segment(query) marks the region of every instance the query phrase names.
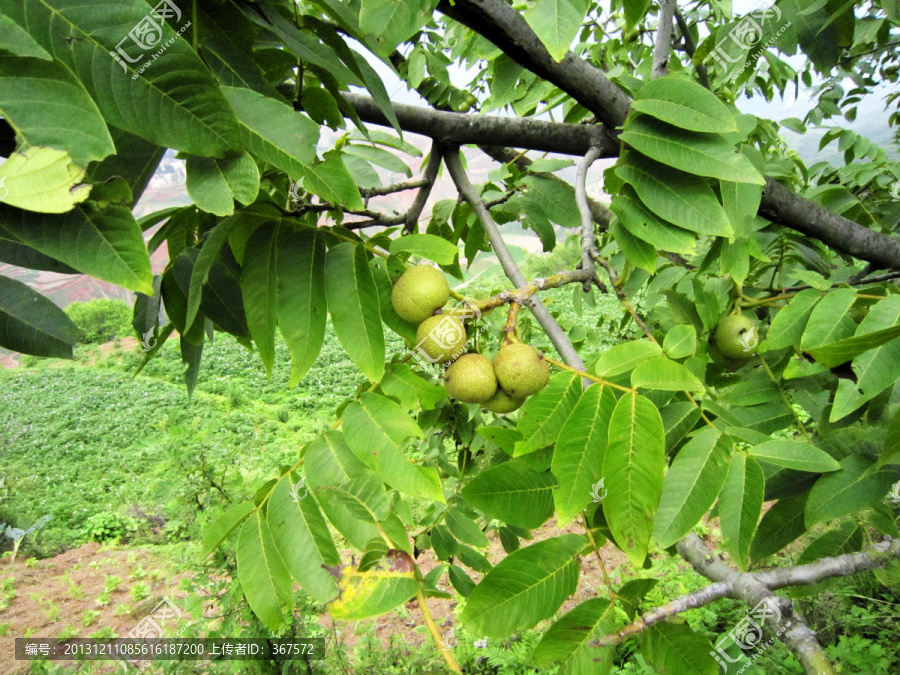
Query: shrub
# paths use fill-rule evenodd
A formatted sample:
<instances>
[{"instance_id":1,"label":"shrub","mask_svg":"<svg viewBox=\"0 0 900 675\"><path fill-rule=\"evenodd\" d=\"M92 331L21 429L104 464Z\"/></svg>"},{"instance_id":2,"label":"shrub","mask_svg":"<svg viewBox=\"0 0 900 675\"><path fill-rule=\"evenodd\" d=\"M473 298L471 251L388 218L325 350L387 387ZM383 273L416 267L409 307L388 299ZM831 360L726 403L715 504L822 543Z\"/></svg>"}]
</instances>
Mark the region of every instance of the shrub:
<instances>
[{"instance_id":1,"label":"shrub","mask_svg":"<svg viewBox=\"0 0 900 675\"><path fill-rule=\"evenodd\" d=\"M117 299L104 299L100 298L85 302L73 302L64 310L79 331L79 342L90 344L104 343L114 339L124 337L132 334L133 330L131 326L132 309L125 301Z\"/></svg>"},{"instance_id":2,"label":"shrub","mask_svg":"<svg viewBox=\"0 0 900 675\"><path fill-rule=\"evenodd\" d=\"M86 522L84 532L89 540L102 543L131 536L135 533L138 527L138 523L136 519L112 512L104 511L91 516Z\"/></svg>"}]
</instances>

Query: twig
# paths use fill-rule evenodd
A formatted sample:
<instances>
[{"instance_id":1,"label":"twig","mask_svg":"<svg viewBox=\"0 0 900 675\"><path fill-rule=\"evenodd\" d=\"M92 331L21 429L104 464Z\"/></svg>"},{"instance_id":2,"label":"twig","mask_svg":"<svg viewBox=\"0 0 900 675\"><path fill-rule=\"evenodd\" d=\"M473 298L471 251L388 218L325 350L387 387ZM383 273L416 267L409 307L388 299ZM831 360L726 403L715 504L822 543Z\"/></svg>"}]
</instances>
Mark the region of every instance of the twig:
<instances>
[{"instance_id":1,"label":"twig","mask_svg":"<svg viewBox=\"0 0 900 675\"><path fill-rule=\"evenodd\" d=\"M412 189L423 187L428 183L427 178L421 178L377 188L360 188L360 193L363 199L367 199L378 196L382 196Z\"/></svg>"},{"instance_id":2,"label":"twig","mask_svg":"<svg viewBox=\"0 0 900 675\"><path fill-rule=\"evenodd\" d=\"M616 270L597 250L591 252L592 258L606 270L618 299L644 333L653 343L658 344L658 342L646 324L637 312L627 297L621 284Z\"/></svg>"},{"instance_id":3,"label":"twig","mask_svg":"<svg viewBox=\"0 0 900 675\"><path fill-rule=\"evenodd\" d=\"M499 232L499 228L470 182L460 161L458 147L447 151L444 157L448 170L460 194L473 210L487 233L493 249L498 258L503 269L509 279L519 287L527 285L524 276L512 257ZM523 302L532 312L566 363L572 367L584 371L584 365L571 342L541 301L534 295Z\"/></svg>"},{"instance_id":4,"label":"twig","mask_svg":"<svg viewBox=\"0 0 900 675\"><path fill-rule=\"evenodd\" d=\"M686 53L692 58L697 50L689 27L680 10L676 6L674 15L680 31L684 39L684 48ZM708 89L711 89L708 77L708 72L705 64L698 64L695 69L697 73L701 85Z\"/></svg>"},{"instance_id":5,"label":"twig","mask_svg":"<svg viewBox=\"0 0 900 675\"><path fill-rule=\"evenodd\" d=\"M463 673L452 654L445 644L436 624L432 616L422 589L421 584L417 591L417 600L427 627L432 636L446 663L448 668L452 671L458 673Z\"/></svg>"},{"instance_id":6,"label":"twig","mask_svg":"<svg viewBox=\"0 0 900 675\"><path fill-rule=\"evenodd\" d=\"M596 274L595 266L592 254L595 249L594 234L594 224L586 192L586 182L588 170L595 160L599 158L601 153L599 147L592 147L585 155L578 165L575 184L575 199L581 218L582 270L588 270L591 276L584 284L584 291L589 293L591 281Z\"/></svg>"},{"instance_id":7,"label":"twig","mask_svg":"<svg viewBox=\"0 0 900 675\"><path fill-rule=\"evenodd\" d=\"M675 9L675 0L660 0L660 9L656 40L654 47L651 74L651 79L655 79L666 75L670 49L674 32L672 22Z\"/></svg>"},{"instance_id":8,"label":"twig","mask_svg":"<svg viewBox=\"0 0 900 675\"><path fill-rule=\"evenodd\" d=\"M543 355L544 360L557 367L577 374L584 378L621 391L631 394L638 394L636 389L616 384L601 377L595 376L561 362L555 360L545 354Z\"/></svg>"},{"instance_id":9,"label":"twig","mask_svg":"<svg viewBox=\"0 0 900 675\"><path fill-rule=\"evenodd\" d=\"M429 197L441 165L441 151L438 143L434 141L425 169L423 178L426 182L424 186L419 190L413 203L405 216L403 234L408 234L412 233L416 226L419 218Z\"/></svg>"},{"instance_id":10,"label":"twig","mask_svg":"<svg viewBox=\"0 0 900 675\"><path fill-rule=\"evenodd\" d=\"M503 342L510 345L512 341L510 336L515 334L518 316L521 305L518 301L512 301L510 304L506 324L502 330L504 334L504 338Z\"/></svg>"},{"instance_id":11,"label":"twig","mask_svg":"<svg viewBox=\"0 0 900 675\"><path fill-rule=\"evenodd\" d=\"M806 565L743 574L733 570L717 559L693 533L679 543L679 550L700 574L715 581L711 584L647 612L630 624L612 634L591 641L591 647L602 647L613 646L663 620L694 608L705 606L725 597L741 597L742 589L746 589L749 580L769 591L790 586L813 585L831 577L848 575L872 570L887 564L900 556L900 539L893 540L889 538L871 546L865 551L821 559ZM828 663L828 670L811 672L832 672Z\"/></svg>"}]
</instances>

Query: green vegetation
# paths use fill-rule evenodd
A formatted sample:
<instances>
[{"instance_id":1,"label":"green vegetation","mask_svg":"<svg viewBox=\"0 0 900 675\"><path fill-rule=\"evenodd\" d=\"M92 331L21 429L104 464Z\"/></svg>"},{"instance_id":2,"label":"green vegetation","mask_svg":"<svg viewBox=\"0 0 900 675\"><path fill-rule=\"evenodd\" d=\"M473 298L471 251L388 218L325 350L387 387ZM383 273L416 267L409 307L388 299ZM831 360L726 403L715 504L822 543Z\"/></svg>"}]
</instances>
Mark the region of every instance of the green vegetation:
<instances>
[{"instance_id":1,"label":"green vegetation","mask_svg":"<svg viewBox=\"0 0 900 675\"><path fill-rule=\"evenodd\" d=\"M87 344L99 344L131 335L134 331L131 325L132 313L132 307L123 300L99 298L84 302L73 302L66 307L65 311L78 331L78 341Z\"/></svg>"}]
</instances>

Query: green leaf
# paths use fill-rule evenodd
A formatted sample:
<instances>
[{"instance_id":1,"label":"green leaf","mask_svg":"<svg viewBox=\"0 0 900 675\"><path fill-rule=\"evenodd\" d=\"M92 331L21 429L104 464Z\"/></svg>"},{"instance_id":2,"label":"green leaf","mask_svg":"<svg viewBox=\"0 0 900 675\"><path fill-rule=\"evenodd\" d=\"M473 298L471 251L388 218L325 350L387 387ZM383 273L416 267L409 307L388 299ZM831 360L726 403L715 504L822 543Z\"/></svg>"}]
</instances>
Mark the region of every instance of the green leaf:
<instances>
[{"instance_id":1,"label":"green leaf","mask_svg":"<svg viewBox=\"0 0 900 675\"><path fill-rule=\"evenodd\" d=\"M0 205L0 231L4 231L14 239L81 272L128 289L148 295L153 295L153 279L148 251L139 226L127 206L111 205L101 209L78 206L66 214L56 215L37 214Z\"/></svg>"},{"instance_id":2,"label":"green leaf","mask_svg":"<svg viewBox=\"0 0 900 675\"><path fill-rule=\"evenodd\" d=\"M759 347L759 352L775 350L798 345L814 308L821 298L821 294L814 289L806 289L797 294L785 307L778 311L769 328L766 338Z\"/></svg>"},{"instance_id":3,"label":"green leaf","mask_svg":"<svg viewBox=\"0 0 900 675\"><path fill-rule=\"evenodd\" d=\"M663 475L665 466L664 429L659 412L650 400L639 395L625 394L617 403L610 422L609 439L603 467L603 474L608 493L602 504L604 514L617 543L626 553L633 564L640 568L646 556L653 520L663 488Z\"/></svg>"},{"instance_id":4,"label":"green leaf","mask_svg":"<svg viewBox=\"0 0 900 675\"><path fill-rule=\"evenodd\" d=\"M627 184L612 200L611 209L617 216L622 227L635 237L659 249L689 255L695 254L696 237L693 233L675 226L663 220L650 210L646 206L636 195L633 188Z\"/></svg>"},{"instance_id":5,"label":"green leaf","mask_svg":"<svg viewBox=\"0 0 900 675\"><path fill-rule=\"evenodd\" d=\"M220 216L227 216L234 213L234 199L247 206L256 199L259 187L259 173L256 163L248 153L244 152L236 157L225 159L218 159L194 156L189 156L186 162L186 189L193 202L202 210Z\"/></svg>"},{"instance_id":6,"label":"green leaf","mask_svg":"<svg viewBox=\"0 0 900 675\"><path fill-rule=\"evenodd\" d=\"M840 470L840 465L829 454L810 444L791 440L773 440L750 448L750 454L758 460L781 467L816 473L822 473Z\"/></svg>"},{"instance_id":7,"label":"green leaf","mask_svg":"<svg viewBox=\"0 0 900 675\"><path fill-rule=\"evenodd\" d=\"M689 173L674 170L635 153L628 153L623 163L616 168L616 175L633 187L638 196L650 211L674 225L699 234L729 237L734 233L726 212L705 180Z\"/></svg>"},{"instance_id":8,"label":"green leaf","mask_svg":"<svg viewBox=\"0 0 900 675\"><path fill-rule=\"evenodd\" d=\"M241 528L237 548L238 577L244 594L250 607L266 627L273 631L279 631L285 624L282 606L290 607L292 600L290 575L276 547L262 512L258 509L254 516L248 519Z\"/></svg>"},{"instance_id":9,"label":"green leaf","mask_svg":"<svg viewBox=\"0 0 900 675\"><path fill-rule=\"evenodd\" d=\"M241 287L248 326L268 375L271 378L275 357L275 340L278 294L276 257L278 253L276 243L278 236L278 225L272 224L262 226L254 231L247 243L244 253L241 280Z\"/></svg>"},{"instance_id":10,"label":"green leaf","mask_svg":"<svg viewBox=\"0 0 900 675\"><path fill-rule=\"evenodd\" d=\"M53 59L25 30L8 17L0 13L0 50L4 50L20 56L28 56L46 60Z\"/></svg>"},{"instance_id":11,"label":"green leaf","mask_svg":"<svg viewBox=\"0 0 900 675\"><path fill-rule=\"evenodd\" d=\"M413 410L420 407L425 410L433 410L439 401L447 398L446 390L439 385L431 383L413 372L409 365L401 363L394 363L383 378L381 385L382 389L386 395L398 398L407 410Z\"/></svg>"},{"instance_id":12,"label":"green leaf","mask_svg":"<svg viewBox=\"0 0 900 675\"><path fill-rule=\"evenodd\" d=\"M674 326L666 335L663 344L663 350L668 358L673 359L678 359L693 355L695 353L697 344L696 329L691 325L682 324Z\"/></svg>"},{"instance_id":13,"label":"green leaf","mask_svg":"<svg viewBox=\"0 0 900 675\"><path fill-rule=\"evenodd\" d=\"M609 231L624 254L627 261L636 267L645 270L651 274L655 274L657 254L654 246L636 237L628 231L616 217L611 221Z\"/></svg>"},{"instance_id":14,"label":"green leaf","mask_svg":"<svg viewBox=\"0 0 900 675\"><path fill-rule=\"evenodd\" d=\"M643 19L650 7L650 0L624 0L623 3L627 30L630 30L638 24Z\"/></svg>"},{"instance_id":15,"label":"green leaf","mask_svg":"<svg viewBox=\"0 0 900 675\"><path fill-rule=\"evenodd\" d=\"M289 177L295 181L307 175L307 169L314 162L316 155L315 149L319 134L319 127L306 116L293 110L290 106L277 100L269 98L248 89L222 87L223 92L238 118L243 146L260 159L287 173Z\"/></svg>"},{"instance_id":16,"label":"green leaf","mask_svg":"<svg viewBox=\"0 0 900 675\"><path fill-rule=\"evenodd\" d=\"M347 483L337 486L324 486L316 490L316 495L327 518L347 541L355 548L361 551L365 549L368 542L381 537L376 524L385 514L388 506L381 481L370 472L361 474Z\"/></svg>"},{"instance_id":17,"label":"green leaf","mask_svg":"<svg viewBox=\"0 0 900 675\"><path fill-rule=\"evenodd\" d=\"M570 228L580 227L581 223L577 209L573 208L574 204L574 190L563 184L548 177L536 175L528 175L523 180L526 187L528 201L533 201L549 220L563 227Z\"/></svg>"},{"instance_id":18,"label":"green leaf","mask_svg":"<svg viewBox=\"0 0 900 675\"><path fill-rule=\"evenodd\" d=\"M424 433L411 417L396 403L382 396L372 393L364 393L358 402L353 402L343 411L342 426L346 442L360 460L375 470L383 481L405 494L420 498L444 502L440 479L435 468L414 465L401 451L400 446L409 437L424 438Z\"/></svg>"},{"instance_id":19,"label":"green leaf","mask_svg":"<svg viewBox=\"0 0 900 675\"><path fill-rule=\"evenodd\" d=\"M723 103L710 91L692 80L678 76L671 75L652 80L639 89L632 102L631 109L640 112L645 113L679 128L691 131L718 134L738 131L733 115Z\"/></svg>"},{"instance_id":20,"label":"green leaf","mask_svg":"<svg viewBox=\"0 0 900 675\"><path fill-rule=\"evenodd\" d=\"M843 339L816 347L809 347L807 351L816 361L829 368L833 368L853 359L870 350L875 349L900 337L900 324L893 327Z\"/></svg>"},{"instance_id":21,"label":"green leaf","mask_svg":"<svg viewBox=\"0 0 900 675\"><path fill-rule=\"evenodd\" d=\"M707 638L695 632L687 624L678 624L661 621L651 626L642 636L642 654L650 665L661 675L682 675L686 673L693 675L718 675L718 662L712 657L713 645Z\"/></svg>"},{"instance_id":22,"label":"green leaf","mask_svg":"<svg viewBox=\"0 0 900 675\"><path fill-rule=\"evenodd\" d=\"M524 18L547 49L553 59L558 62L562 60L576 36L589 9L590 3L586 0L538 0L534 4L529 4L524 14Z\"/></svg>"},{"instance_id":23,"label":"green leaf","mask_svg":"<svg viewBox=\"0 0 900 675\"><path fill-rule=\"evenodd\" d=\"M73 358L72 348L77 342L78 330L66 314L51 301L17 280L0 275L0 346L20 353L59 358Z\"/></svg>"},{"instance_id":24,"label":"green leaf","mask_svg":"<svg viewBox=\"0 0 900 675\"><path fill-rule=\"evenodd\" d=\"M368 469L367 465L360 461L346 443L343 434L336 430L329 430L314 440L308 447L305 458L305 472L307 483L310 489L315 490L323 486L338 485L349 482L354 478L365 473Z\"/></svg>"},{"instance_id":25,"label":"green leaf","mask_svg":"<svg viewBox=\"0 0 900 675\"><path fill-rule=\"evenodd\" d=\"M750 550L761 512L764 496L765 480L763 472L756 460L739 452L733 455L729 464L727 475L719 497L719 519L725 546L738 568L744 572L748 569L748 561Z\"/></svg>"},{"instance_id":26,"label":"green leaf","mask_svg":"<svg viewBox=\"0 0 900 675\"><path fill-rule=\"evenodd\" d=\"M612 633L615 629L613 606L610 601L602 598L593 598L578 605L549 627L543 635L534 652L534 660L538 668L548 668L557 663L561 664L559 675L587 675L611 670L615 647L595 648L588 645L591 639Z\"/></svg>"},{"instance_id":27,"label":"green leaf","mask_svg":"<svg viewBox=\"0 0 900 675\"><path fill-rule=\"evenodd\" d=\"M6 57L0 60L0 113L16 132L19 144L25 146L46 146L67 153L77 167L86 168L89 162L98 161L117 151L102 115L81 82L61 63L32 58Z\"/></svg>"},{"instance_id":28,"label":"green leaf","mask_svg":"<svg viewBox=\"0 0 900 675\"><path fill-rule=\"evenodd\" d=\"M451 533L462 543L481 548L485 548L489 546L489 542L485 534L479 526L459 508L454 507L447 511L445 517L445 521Z\"/></svg>"},{"instance_id":29,"label":"green leaf","mask_svg":"<svg viewBox=\"0 0 900 675\"><path fill-rule=\"evenodd\" d=\"M885 464L894 464L898 463L898 455L900 455L900 410L894 414L889 424L883 448L878 463L879 468Z\"/></svg>"},{"instance_id":30,"label":"green leaf","mask_svg":"<svg viewBox=\"0 0 900 675\"><path fill-rule=\"evenodd\" d=\"M602 477L602 468L607 446L610 419L616 404L616 399L610 388L595 383L584 392L562 428L552 457L551 470L559 482L559 488L553 494L558 524L562 526L591 503L593 487Z\"/></svg>"},{"instance_id":31,"label":"green leaf","mask_svg":"<svg viewBox=\"0 0 900 675\"><path fill-rule=\"evenodd\" d=\"M324 161L311 166L304 167L304 186L309 190L318 195L325 201L336 206L351 209L360 209L364 207L357 185L346 168L339 152L335 151L329 151L324 154Z\"/></svg>"},{"instance_id":32,"label":"green leaf","mask_svg":"<svg viewBox=\"0 0 900 675\"><path fill-rule=\"evenodd\" d=\"M633 388L644 388L669 391L702 391L704 387L700 380L684 366L676 362L663 357L655 357L643 361L633 370L631 377L631 383Z\"/></svg>"},{"instance_id":33,"label":"green leaf","mask_svg":"<svg viewBox=\"0 0 900 675\"><path fill-rule=\"evenodd\" d=\"M731 440L717 429L705 428L700 431L686 444L679 451L666 474L662 494L653 524L653 535L663 549L672 546L695 526L711 507L719 495L726 477L731 446Z\"/></svg>"},{"instance_id":34,"label":"green leaf","mask_svg":"<svg viewBox=\"0 0 900 675\"><path fill-rule=\"evenodd\" d=\"M855 513L869 507L883 498L894 481L892 472L878 469L870 460L858 455L851 455L840 461L840 471L825 475L819 478L810 490L806 508L806 524L808 528L818 523Z\"/></svg>"},{"instance_id":35,"label":"green leaf","mask_svg":"<svg viewBox=\"0 0 900 675\"><path fill-rule=\"evenodd\" d=\"M404 174L407 178L412 178L412 172L408 165L402 160L396 154L373 145L353 144L343 147L343 152L348 155L353 155L362 159L370 163L386 169L392 173Z\"/></svg>"},{"instance_id":36,"label":"green leaf","mask_svg":"<svg viewBox=\"0 0 900 675\"><path fill-rule=\"evenodd\" d=\"M341 562L325 520L314 499L309 495L306 487L300 482L295 486L287 475L281 478L270 495L268 503L267 522L277 548L287 568L304 589L318 602L328 602L336 597L338 590L334 578L322 565L334 566Z\"/></svg>"},{"instance_id":37,"label":"green leaf","mask_svg":"<svg viewBox=\"0 0 900 675\"><path fill-rule=\"evenodd\" d=\"M75 205L87 199L92 188L85 184L79 185L84 177L85 171L74 164L67 153L49 148L41 148L31 147L20 153L13 153L0 168L0 188L4 195L2 201L9 205L36 212L57 214L71 211Z\"/></svg>"},{"instance_id":38,"label":"green leaf","mask_svg":"<svg viewBox=\"0 0 900 675\"><path fill-rule=\"evenodd\" d=\"M639 152L659 162L691 174L731 181L765 185L764 179L745 156L735 151L733 146L721 136L682 130L648 116L640 114L629 116L620 139Z\"/></svg>"},{"instance_id":39,"label":"green leaf","mask_svg":"<svg viewBox=\"0 0 900 675\"><path fill-rule=\"evenodd\" d=\"M388 570L369 570L362 572L350 567L342 569L339 584L341 596L326 606L327 611L334 619L351 620L355 621L385 614L408 600L417 593L419 586L413 572L403 572Z\"/></svg>"},{"instance_id":40,"label":"green leaf","mask_svg":"<svg viewBox=\"0 0 900 675\"><path fill-rule=\"evenodd\" d=\"M827 295L820 300L813 309L799 345L805 351L831 343L853 335L857 325L850 316L849 312L856 299L856 292L852 289L839 289Z\"/></svg>"},{"instance_id":41,"label":"green leaf","mask_svg":"<svg viewBox=\"0 0 900 675\"><path fill-rule=\"evenodd\" d=\"M330 249L326 257L325 278L325 289L335 333L350 357L371 382L378 382L384 373L385 345L380 313L379 296L372 273L369 267L365 248L362 244L342 243Z\"/></svg>"},{"instance_id":42,"label":"green leaf","mask_svg":"<svg viewBox=\"0 0 900 675\"><path fill-rule=\"evenodd\" d=\"M666 453L673 451L685 436L689 433L700 418L701 411L695 404L685 401L676 401L660 409L660 413L664 424L666 439Z\"/></svg>"},{"instance_id":43,"label":"green leaf","mask_svg":"<svg viewBox=\"0 0 900 675\"><path fill-rule=\"evenodd\" d=\"M359 25L361 30L377 42L382 56L387 56L399 45L411 36L429 20L435 4L430 0L405 0L398 2L391 0L362 0L359 15Z\"/></svg>"},{"instance_id":44,"label":"green leaf","mask_svg":"<svg viewBox=\"0 0 900 675\"><path fill-rule=\"evenodd\" d=\"M896 373L900 367L900 341L891 340L869 352L861 354L854 358L852 367L857 376L857 388L869 399L873 398L894 382ZM856 337L870 339L873 334L889 328L895 328L900 321L900 296L890 295L873 305L858 327Z\"/></svg>"},{"instance_id":45,"label":"green leaf","mask_svg":"<svg viewBox=\"0 0 900 675\"><path fill-rule=\"evenodd\" d=\"M508 524L528 529L535 529L545 522L553 513L553 498L552 493L558 482L549 472L540 473L529 468L517 461L509 461L485 470L463 487L462 493L468 503L482 511L489 517L498 519Z\"/></svg>"},{"instance_id":46,"label":"green leaf","mask_svg":"<svg viewBox=\"0 0 900 675\"><path fill-rule=\"evenodd\" d=\"M315 229L303 229L284 234L279 241L277 257L278 299L277 315L278 326L291 354L291 373L289 386L293 387L300 382L315 362L323 344L327 319L327 303L325 289L325 263L326 257L324 236Z\"/></svg>"},{"instance_id":47,"label":"green leaf","mask_svg":"<svg viewBox=\"0 0 900 675\"><path fill-rule=\"evenodd\" d=\"M581 379L573 373L561 372L552 376L547 384L540 392L529 397L519 413L518 430L524 439L516 443L513 455L520 456L534 452L555 442L563 425L580 397L582 389Z\"/></svg>"},{"instance_id":48,"label":"green leaf","mask_svg":"<svg viewBox=\"0 0 900 675\"><path fill-rule=\"evenodd\" d=\"M137 30L151 13L146 3L139 0L100 0L88 3L2 0L0 10L24 29L57 60L71 69L90 94L108 124L142 137L157 145L201 156L222 156L226 151L239 149L239 136L236 121L214 79L187 40L176 32L187 25L189 18L185 10L161 23L161 32L151 30L141 37L154 45L143 48L128 32ZM165 44L165 51L155 59L150 58Z\"/></svg>"},{"instance_id":49,"label":"green leaf","mask_svg":"<svg viewBox=\"0 0 900 675\"><path fill-rule=\"evenodd\" d=\"M443 265L451 265L460 251L454 244L439 236L428 234L412 234L391 240L389 249L391 253L408 252L415 254Z\"/></svg>"},{"instance_id":50,"label":"green leaf","mask_svg":"<svg viewBox=\"0 0 900 675\"><path fill-rule=\"evenodd\" d=\"M468 598L460 620L470 633L495 638L505 638L517 631L531 628L541 620L551 617L576 589L580 568L578 556L587 541L580 535L568 534L541 541L512 553L494 567L475 588Z\"/></svg>"},{"instance_id":51,"label":"green leaf","mask_svg":"<svg viewBox=\"0 0 900 675\"><path fill-rule=\"evenodd\" d=\"M807 528L804 523L804 512L809 493L803 493L798 495L781 499L767 511L759 523L758 528L750 547L750 556L751 562L757 562L776 553L806 532Z\"/></svg>"},{"instance_id":52,"label":"green leaf","mask_svg":"<svg viewBox=\"0 0 900 675\"><path fill-rule=\"evenodd\" d=\"M252 513L257 509L253 501L244 501L226 510L203 532L203 550L200 558L205 558L210 554Z\"/></svg>"},{"instance_id":53,"label":"green leaf","mask_svg":"<svg viewBox=\"0 0 900 675\"><path fill-rule=\"evenodd\" d=\"M647 359L660 356L662 351L658 344L643 339L631 341L616 345L604 352L598 360L594 369L598 375L609 378L628 372Z\"/></svg>"}]
</instances>

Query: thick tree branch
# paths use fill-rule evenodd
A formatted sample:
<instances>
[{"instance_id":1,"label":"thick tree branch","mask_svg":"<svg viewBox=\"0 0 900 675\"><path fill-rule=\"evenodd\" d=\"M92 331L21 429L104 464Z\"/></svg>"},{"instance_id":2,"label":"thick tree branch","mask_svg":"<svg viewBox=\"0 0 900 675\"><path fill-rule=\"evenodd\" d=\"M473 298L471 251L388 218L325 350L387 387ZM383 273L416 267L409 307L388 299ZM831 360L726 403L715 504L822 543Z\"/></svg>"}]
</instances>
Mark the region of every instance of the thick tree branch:
<instances>
[{"instance_id":1,"label":"thick tree branch","mask_svg":"<svg viewBox=\"0 0 900 675\"><path fill-rule=\"evenodd\" d=\"M522 66L567 92L579 91L579 101L601 120L608 132L612 132L625 121L630 104L628 97L599 70L569 51L560 62L556 62L520 13L509 4L500 0L442 0L437 5L438 11L466 26L488 39L501 49L504 53Z\"/></svg>"},{"instance_id":2,"label":"thick tree branch","mask_svg":"<svg viewBox=\"0 0 900 675\"><path fill-rule=\"evenodd\" d=\"M660 8L656 39L654 47L651 71L651 79L665 76L668 72L667 68L672 39L674 35L673 26L673 18L676 7L675 0L660 0Z\"/></svg>"},{"instance_id":3,"label":"thick tree branch","mask_svg":"<svg viewBox=\"0 0 900 675\"><path fill-rule=\"evenodd\" d=\"M735 597L741 598L749 606L755 608L762 603L779 608L777 617L770 614L764 617L765 625L790 649L809 675L836 675L831 663L812 631L800 617L793 612L793 606L791 602L774 594L760 581L751 574L742 574L724 564L703 542L696 534L691 533L676 544L680 555L691 564L698 573L714 581L731 583Z\"/></svg>"},{"instance_id":4,"label":"thick tree branch","mask_svg":"<svg viewBox=\"0 0 900 675\"><path fill-rule=\"evenodd\" d=\"M458 147L447 151L444 158L448 170L460 194L471 207L487 233L493 249L507 277L518 287L526 286L527 282L518 266L513 259L500 234L499 228L468 178L460 160ZM530 309L568 366L584 371L584 365L571 342L538 297L533 295L522 303Z\"/></svg>"},{"instance_id":5,"label":"thick tree branch","mask_svg":"<svg viewBox=\"0 0 900 675\"><path fill-rule=\"evenodd\" d=\"M768 589L773 590L792 586L813 585L832 577L846 576L876 569L900 557L900 540L888 539L868 547L865 551L820 559L812 563L800 566L780 568L748 574ZM627 626L612 634L592 641L590 645L599 647L615 645L660 621L691 609L705 606L725 597L736 597L733 580L717 581L694 592L681 596L670 602L647 612Z\"/></svg>"},{"instance_id":6,"label":"thick tree branch","mask_svg":"<svg viewBox=\"0 0 900 675\"><path fill-rule=\"evenodd\" d=\"M819 240L835 249L875 264L879 269L900 269L900 238L887 236L851 221L809 200L800 197L773 179L767 177L760 210L762 216Z\"/></svg>"},{"instance_id":7,"label":"thick tree branch","mask_svg":"<svg viewBox=\"0 0 900 675\"><path fill-rule=\"evenodd\" d=\"M492 42L522 66L557 86L587 108L603 122L608 133L624 124L630 108L630 99L607 79L601 70L570 52L559 63L555 62L519 12L500 0L440 0L437 10L470 28ZM775 222L817 238L836 249L888 269L900 269L900 239L879 234L847 219L832 213L784 188L772 188L773 181L767 178L767 188L762 197L760 214ZM823 210L828 219L817 223ZM581 152L571 153L581 155L587 151L586 146Z\"/></svg>"},{"instance_id":8,"label":"thick tree branch","mask_svg":"<svg viewBox=\"0 0 900 675\"><path fill-rule=\"evenodd\" d=\"M401 127L406 131L427 136L439 142L449 145L480 144L504 145L574 155L584 155L591 146L601 147L603 157L616 157L619 151L618 144L605 136L599 127L588 125L568 125L527 118L510 118L437 111L417 106L395 103L393 107ZM391 125L380 109L371 98L358 94L346 93L345 97L357 113L362 121L387 126Z\"/></svg>"}]
</instances>

